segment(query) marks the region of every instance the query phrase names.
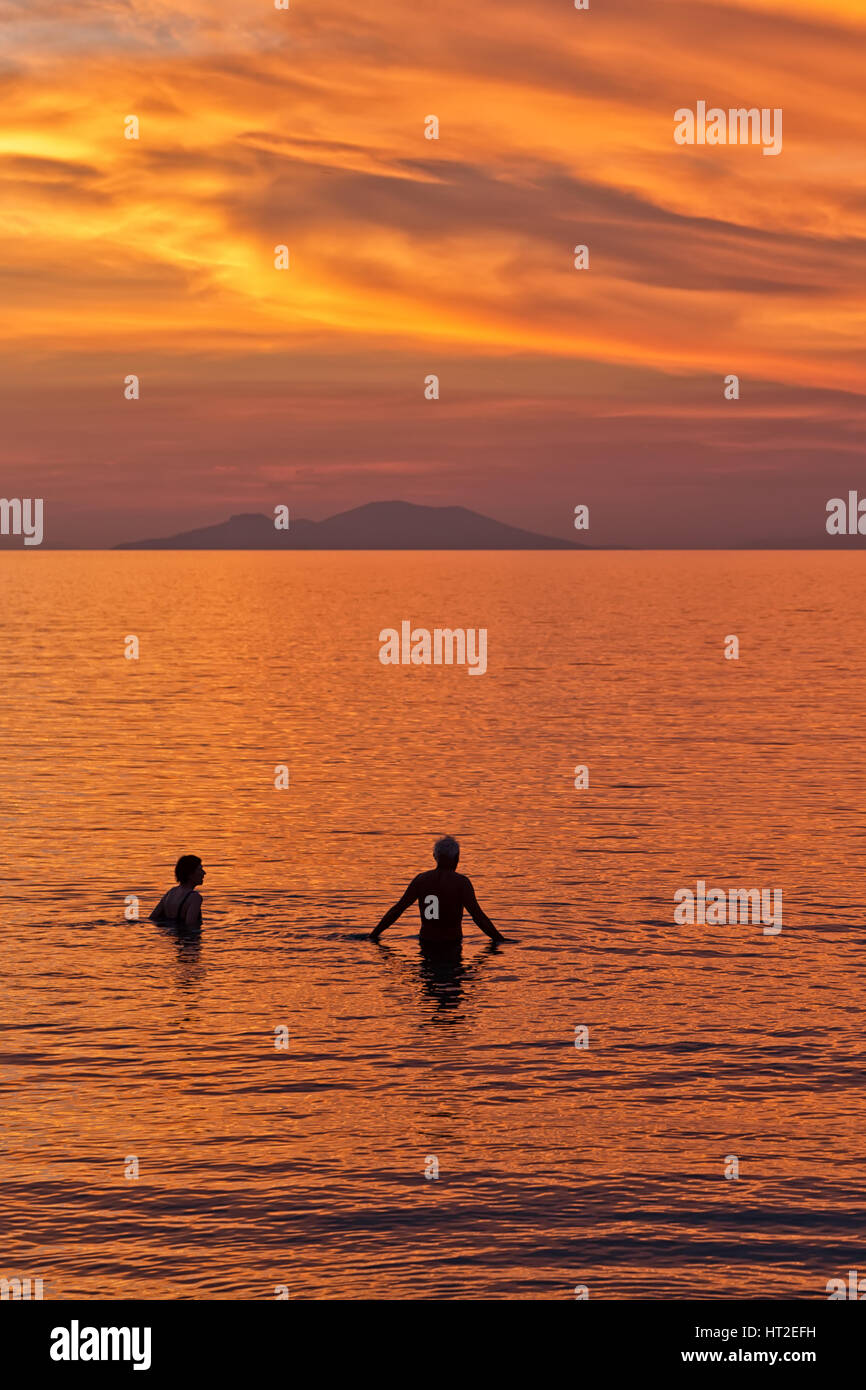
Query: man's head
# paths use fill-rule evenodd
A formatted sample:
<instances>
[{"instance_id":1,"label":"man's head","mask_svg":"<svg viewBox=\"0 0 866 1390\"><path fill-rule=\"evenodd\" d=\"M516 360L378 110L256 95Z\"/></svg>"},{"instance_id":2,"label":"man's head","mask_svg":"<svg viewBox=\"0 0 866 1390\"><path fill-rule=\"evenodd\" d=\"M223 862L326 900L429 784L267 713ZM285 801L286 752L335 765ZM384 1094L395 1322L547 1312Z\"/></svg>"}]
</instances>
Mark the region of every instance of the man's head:
<instances>
[{"instance_id":1,"label":"man's head","mask_svg":"<svg viewBox=\"0 0 866 1390\"><path fill-rule=\"evenodd\" d=\"M179 884L197 886L202 883L205 875L201 859L194 855L183 855L178 860L175 867L175 876Z\"/></svg>"},{"instance_id":2,"label":"man's head","mask_svg":"<svg viewBox=\"0 0 866 1390\"><path fill-rule=\"evenodd\" d=\"M439 868L456 869L460 854L460 845L452 836L445 836L436 842L433 849L434 858Z\"/></svg>"}]
</instances>

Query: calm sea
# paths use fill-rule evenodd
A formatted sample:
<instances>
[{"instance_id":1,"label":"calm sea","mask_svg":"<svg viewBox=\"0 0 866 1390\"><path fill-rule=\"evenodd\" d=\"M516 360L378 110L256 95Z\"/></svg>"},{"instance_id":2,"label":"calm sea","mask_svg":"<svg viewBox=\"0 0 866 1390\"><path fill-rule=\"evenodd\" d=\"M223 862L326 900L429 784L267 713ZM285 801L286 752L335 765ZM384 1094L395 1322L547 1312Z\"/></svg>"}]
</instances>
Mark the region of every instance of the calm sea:
<instances>
[{"instance_id":1,"label":"calm sea","mask_svg":"<svg viewBox=\"0 0 866 1390\"><path fill-rule=\"evenodd\" d=\"M860 554L189 554L25 553L0 555L3 596L0 771L6 828L0 1146L1 1275L42 1277L49 1298L272 1298L279 1285L298 1298L569 1298L584 1284L591 1298L826 1298L826 1280L866 1266L863 1077L866 567ZM446 832L458 836L482 906L514 943L493 950L469 921L460 963L435 964L420 956L415 908L376 945L350 936L373 927ZM487 627L489 669L382 667L378 632L407 620L420 627ZM752 924L675 926L672 895L701 878L710 886L782 888L785 926L773 937ZM186 940L145 920L182 851L201 854L207 870L204 931ZM728 636L739 637L739 661L723 657ZM575 766L589 767L589 788L575 789ZM289 789L274 788L278 765L289 768Z\"/></svg>"}]
</instances>

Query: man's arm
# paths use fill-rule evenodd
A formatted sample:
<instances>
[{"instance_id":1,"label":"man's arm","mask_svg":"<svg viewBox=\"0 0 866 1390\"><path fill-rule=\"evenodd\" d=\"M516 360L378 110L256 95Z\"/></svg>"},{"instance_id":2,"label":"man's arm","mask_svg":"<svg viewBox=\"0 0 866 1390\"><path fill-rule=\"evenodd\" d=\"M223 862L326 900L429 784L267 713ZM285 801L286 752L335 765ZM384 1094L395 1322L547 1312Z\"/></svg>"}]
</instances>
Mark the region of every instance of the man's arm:
<instances>
[{"instance_id":1,"label":"man's arm","mask_svg":"<svg viewBox=\"0 0 866 1390\"><path fill-rule=\"evenodd\" d=\"M488 935L493 941L504 941L505 939L480 907L477 900L473 886L470 880L466 878L465 883L464 906L480 929Z\"/></svg>"},{"instance_id":2,"label":"man's arm","mask_svg":"<svg viewBox=\"0 0 866 1390\"><path fill-rule=\"evenodd\" d=\"M382 933L394 923L418 896L417 876L410 884L400 900L386 912L376 927L370 934L370 939L378 940Z\"/></svg>"}]
</instances>

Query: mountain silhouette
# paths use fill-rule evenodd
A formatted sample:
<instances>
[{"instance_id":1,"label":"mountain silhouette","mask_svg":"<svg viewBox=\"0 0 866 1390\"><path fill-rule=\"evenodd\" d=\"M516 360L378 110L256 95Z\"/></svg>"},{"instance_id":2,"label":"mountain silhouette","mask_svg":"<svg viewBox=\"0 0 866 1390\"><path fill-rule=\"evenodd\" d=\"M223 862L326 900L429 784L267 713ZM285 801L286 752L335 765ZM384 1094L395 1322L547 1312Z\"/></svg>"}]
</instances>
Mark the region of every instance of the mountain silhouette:
<instances>
[{"instance_id":1,"label":"mountain silhouette","mask_svg":"<svg viewBox=\"0 0 866 1390\"><path fill-rule=\"evenodd\" d=\"M371 503L346 511L319 522L291 518L288 530L276 530L273 517L256 513L239 514L222 523L187 531L168 537L119 543L115 549L277 549L281 550L372 549L488 549L492 550L577 549L587 548L566 539L550 537L508 525L462 507L433 507L397 501Z\"/></svg>"}]
</instances>

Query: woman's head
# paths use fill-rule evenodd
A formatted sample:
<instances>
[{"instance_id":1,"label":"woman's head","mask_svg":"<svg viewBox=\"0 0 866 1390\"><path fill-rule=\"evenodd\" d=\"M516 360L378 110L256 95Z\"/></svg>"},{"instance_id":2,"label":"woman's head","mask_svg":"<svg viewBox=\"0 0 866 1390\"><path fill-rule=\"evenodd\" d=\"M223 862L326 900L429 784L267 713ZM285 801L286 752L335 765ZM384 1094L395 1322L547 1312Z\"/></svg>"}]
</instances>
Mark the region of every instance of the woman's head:
<instances>
[{"instance_id":1,"label":"woman's head","mask_svg":"<svg viewBox=\"0 0 866 1390\"><path fill-rule=\"evenodd\" d=\"M201 859L194 855L183 855L178 860L175 867L175 876L179 884L196 886L202 883L205 875Z\"/></svg>"}]
</instances>

